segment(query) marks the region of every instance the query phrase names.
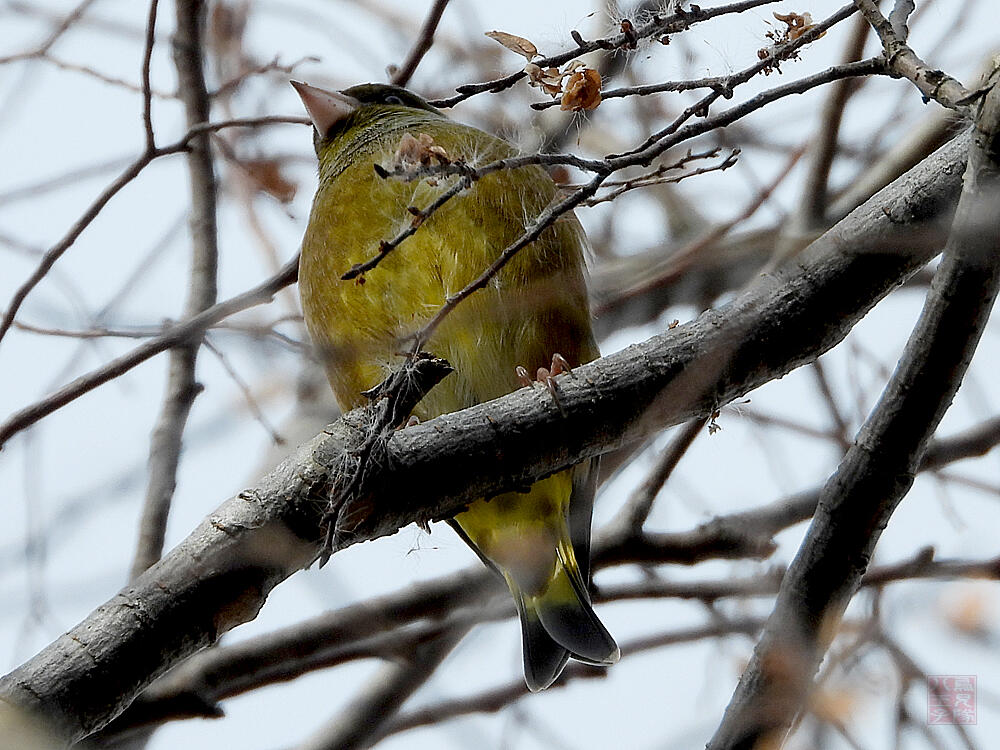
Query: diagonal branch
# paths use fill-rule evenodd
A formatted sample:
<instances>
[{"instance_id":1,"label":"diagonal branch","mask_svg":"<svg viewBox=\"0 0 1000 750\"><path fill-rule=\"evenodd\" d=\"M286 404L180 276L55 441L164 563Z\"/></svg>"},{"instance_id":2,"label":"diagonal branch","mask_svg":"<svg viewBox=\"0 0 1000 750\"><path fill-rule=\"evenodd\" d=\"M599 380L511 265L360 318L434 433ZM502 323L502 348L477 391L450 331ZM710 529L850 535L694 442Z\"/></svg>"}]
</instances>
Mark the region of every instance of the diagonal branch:
<instances>
[{"instance_id":1,"label":"diagonal branch","mask_svg":"<svg viewBox=\"0 0 1000 750\"><path fill-rule=\"evenodd\" d=\"M97 197L60 240L45 253L35 270L15 291L0 321L0 342L10 329L21 306L29 294L45 277L55 264L119 192L129 184L150 164L157 158L187 151L191 142L203 134L213 132L232 127L251 127L283 123L309 124L307 117L263 116L251 118L237 118L213 123L205 121L193 125L177 142L151 151L147 149L138 157ZM5 439L0 428L0 447Z\"/></svg>"},{"instance_id":2,"label":"diagonal branch","mask_svg":"<svg viewBox=\"0 0 1000 750\"><path fill-rule=\"evenodd\" d=\"M875 0L854 0L854 3L879 36L884 50L888 67L894 74L908 79L919 89L926 99L931 99L948 108L968 113L970 93L960 82L938 69L932 68L919 57L908 45L891 22L882 15ZM905 16L901 13L897 20ZM906 5L900 1L899 5Z\"/></svg>"},{"instance_id":3,"label":"diagonal branch","mask_svg":"<svg viewBox=\"0 0 1000 750\"><path fill-rule=\"evenodd\" d=\"M397 70L393 72L391 79L392 83L399 86L406 86L424 56L433 44L435 33L442 16L450 0L434 0L434 1L414 44L404 61Z\"/></svg>"},{"instance_id":4,"label":"diagonal branch","mask_svg":"<svg viewBox=\"0 0 1000 750\"><path fill-rule=\"evenodd\" d=\"M283 266L278 273L245 292L215 305L201 313L168 329L161 334L133 350L84 375L77 378L43 399L14 413L0 425L0 448L14 435L79 397L125 373L156 355L182 344L193 336L199 336L208 328L236 313L257 305L270 302L276 293L296 281L298 269L298 255Z\"/></svg>"},{"instance_id":5,"label":"diagonal branch","mask_svg":"<svg viewBox=\"0 0 1000 750\"><path fill-rule=\"evenodd\" d=\"M731 14L738 14L757 7L778 2L780 0L740 0L731 4L705 8L692 5L691 10L687 11L679 7L670 15L655 14L648 22L632 29L629 34L623 33L587 42L576 34L574 38L577 44L577 48L548 57L535 59L534 63L543 68L560 66L587 53L603 50L627 50L639 39L658 37L687 30L694 23L704 22L716 17ZM475 95L485 92L498 92L509 88L527 76L523 69L504 77L481 83L464 85L456 88L457 94L452 97L431 101L432 105L442 108L449 108Z\"/></svg>"},{"instance_id":6,"label":"diagonal branch","mask_svg":"<svg viewBox=\"0 0 1000 750\"><path fill-rule=\"evenodd\" d=\"M869 308L932 257L939 246L938 222L950 216L961 179L954 165L963 158L968 140L961 137L900 179L813 244L795 265L764 278L728 305L642 343L558 377L561 410L545 392L528 389L394 433L385 446L385 462L356 504L357 524L340 548L394 532L410 522L448 518L474 499L513 489L662 428L707 412L811 360L840 341ZM323 545L325 502L346 456L364 437L365 415L352 412L295 452L256 486L223 504L168 555L68 633L0 681L0 695L44 717L61 736L75 741L106 725L154 678L235 626L254 617L272 588L315 558Z\"/></svg>"},{"instance_id":7,"label":"diagonal branch","mask_svg":"<svg viewBox=\"0 0 1000 750\"><path fill-rule=\"evenodd\" d=\"M386 724L392 720L406 700L425 683L471 627L469 623L454 626L416 645L405 659L389 661L383 665L357 697L325 726L321 727L314 735L298 746L297 750L355 750L370 747L373 739L380 737Z\"/></svg>"},{"instance_id":8,"label":"diagonal branch","mask_svg":"<svg viewBox=\"0 0 1000 750\"><path fill-rule=\"evenodd\" d=\"M922 313L896 369L879 402L840 465L822 491L817 513L782 586L774 609L752 659L742 677L721 724L708 746L709 750L742 750L780 743L801 707L819 662L850 599L859 586L882 530L912 483L932 435L958 389L984 329L1000 284L1000 262L995 251L1000 244L1000 214L995 210L1000 194L1000 88L993 86L983 101L969 155L961 198L942 261Z\"/></svg>"}]
</instances>

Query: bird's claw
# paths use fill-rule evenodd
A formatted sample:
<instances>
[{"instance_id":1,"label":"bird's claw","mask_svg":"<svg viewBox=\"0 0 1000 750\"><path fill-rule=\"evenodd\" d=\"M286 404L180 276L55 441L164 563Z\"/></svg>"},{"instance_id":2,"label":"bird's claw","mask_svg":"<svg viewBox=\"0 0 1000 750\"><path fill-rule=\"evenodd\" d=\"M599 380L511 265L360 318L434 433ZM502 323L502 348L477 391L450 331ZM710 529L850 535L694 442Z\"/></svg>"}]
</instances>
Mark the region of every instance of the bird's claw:
<instances>
[{"instance_id":1,"label":"bird's claw","mask_svg":"<svg viewBox=\"0 0 1000 750\"><path fill-rule=\"evenodd\" d=\"M410 415L404 423L397 427L397 431L400 430L415 426L420 424L420 419L414 415Z\"/></svg>"},{"instance_id":2,"label":"bird's claw","mask_svg":"<svg viewBox=\"0 0 1000 750\"><path fill-rule=\"evenodd\" d=\"M554 377L565 372L572 375L572 370L567 360L560 353L553 353L550 368L539 367L536 373L536 378L532 380L526 368L518 365L515 369L519 382L525 387L532 387L536 384L544 385L550 393L560 411L564 411L559 399L557 384Z\"/></svg>"}]
</instances>

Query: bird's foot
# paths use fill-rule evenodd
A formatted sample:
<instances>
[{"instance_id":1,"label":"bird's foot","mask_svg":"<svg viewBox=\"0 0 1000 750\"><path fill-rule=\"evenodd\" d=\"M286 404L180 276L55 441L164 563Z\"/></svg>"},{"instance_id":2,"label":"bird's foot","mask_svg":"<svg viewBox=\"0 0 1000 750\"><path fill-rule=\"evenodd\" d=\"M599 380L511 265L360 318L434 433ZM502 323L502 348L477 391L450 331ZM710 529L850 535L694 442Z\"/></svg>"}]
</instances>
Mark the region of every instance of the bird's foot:
<instances>
[{"instance_id":1,"label":"bird's foot","mask_svg":"<svg viewBox=\"0 0 1000 750\"><path fill-rule=\"evenodd\" d=\"M410 415L405 422L397 427L396 430L397 431L412 427L420 424L420 419L414 415Z\"/></svg>"},{"instance_id":2,"label":"bird's foot","mask_svg":"<svg viewBox=\"0 0 1000 750\"><path fill-rule=\"evenodd\" d=\"M553 353L550 368L540 367L536 372L536 378L532 380L527 370L522 366L516 366L515 371L521 384L526 387L532 387L537 383L547 388L560 411L563 411L559 398L555 376L566 372L572 375L572 370L567 360L560 353Z\"/></svg>"}]
</instances>

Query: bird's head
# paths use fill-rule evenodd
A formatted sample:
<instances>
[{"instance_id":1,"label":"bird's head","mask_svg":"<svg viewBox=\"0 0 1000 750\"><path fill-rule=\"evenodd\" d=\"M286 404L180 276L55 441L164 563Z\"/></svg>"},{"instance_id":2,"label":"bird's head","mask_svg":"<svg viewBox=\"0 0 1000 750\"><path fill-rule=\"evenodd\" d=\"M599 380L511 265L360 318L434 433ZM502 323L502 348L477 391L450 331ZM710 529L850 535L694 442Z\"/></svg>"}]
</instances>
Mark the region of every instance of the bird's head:
<instances>
[{"instance_id":1,"label":"bird's head","mask_svg":"<svg viewBox=\"0 0 1000 750\"><path fill-rule=\"evenodd\" d=\"M323 153L329 146L363 137L366 132L378 132L396 124L405 125L406 121L431 117L445 117L442 113L415 94L401 87L385 84L360 84L341 91L331 91L293 80L292 85L300 96L314 126L314 143L318 157L322 159Z\"/></svg>"}]
</instances>

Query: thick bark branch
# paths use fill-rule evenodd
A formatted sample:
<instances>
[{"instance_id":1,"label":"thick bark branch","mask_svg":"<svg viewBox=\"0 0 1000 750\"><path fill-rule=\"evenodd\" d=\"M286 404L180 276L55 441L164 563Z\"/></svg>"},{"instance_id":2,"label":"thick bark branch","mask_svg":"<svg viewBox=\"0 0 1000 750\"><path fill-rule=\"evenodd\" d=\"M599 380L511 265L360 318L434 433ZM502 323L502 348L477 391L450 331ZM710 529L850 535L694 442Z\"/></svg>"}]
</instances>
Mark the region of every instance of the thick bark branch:
<instances>
[{"instance_id":1,"label":"thick bark branch","mask_svg":"<svg viewBox=\"0 0 1000 750\"><path fill-rule=\"evenodd\" d=\"M342 547L388 534L411 522L446 518L477 497L528 485L538 478L662 428L708 412L818 356L841 340L875 303L928 261L943 242L941 224L949 220L958 192L968 138L959 138L882 192L818 240L789 267L764 278L728 306L703 314L698 320L558 377L561 410L545 390L522 390L508 396L395 433L386 444L381 468L349 510L354 524L340 539ZM272 587L313 560L321 549L329 494L345 456L363 437L364 415L352 412L302 447L252 489L223 504L180 545L67 634L0 681L0 695L41 715L63 736L74 741L104 726L156 677L236 625L254 617Z\"/></svg>"},{"instance_id":2,"label":"thick bark branch","mask_svg":"<svg viewBox=\"0 0 1000 750\"><path fill-rule=\"evenodd\" d=\"M708 745L708 750L740 750L779 745L808 694L812 678L850 600L860 584L878 540L900 500L910 488L929 441L957 391L988 320L1000 283L1000 211L1000 164L997 160L1000 137L1000 88L992 88L983 102L968 160L962 194L948 243L921 315L897 367L877 405L839 467L823 489L814 520L782 584L777 602L754 654L739 683L719 729Z\"/></svg>"}]
</instances>

